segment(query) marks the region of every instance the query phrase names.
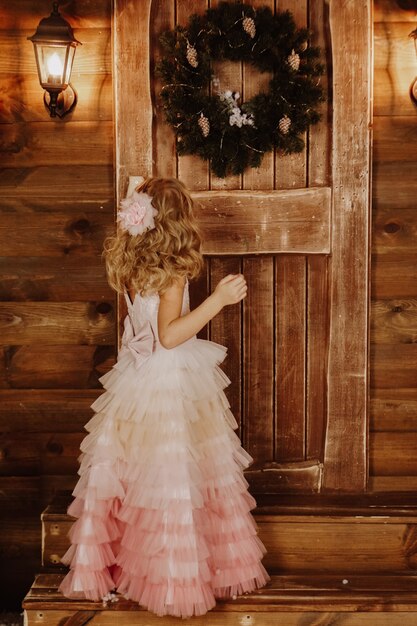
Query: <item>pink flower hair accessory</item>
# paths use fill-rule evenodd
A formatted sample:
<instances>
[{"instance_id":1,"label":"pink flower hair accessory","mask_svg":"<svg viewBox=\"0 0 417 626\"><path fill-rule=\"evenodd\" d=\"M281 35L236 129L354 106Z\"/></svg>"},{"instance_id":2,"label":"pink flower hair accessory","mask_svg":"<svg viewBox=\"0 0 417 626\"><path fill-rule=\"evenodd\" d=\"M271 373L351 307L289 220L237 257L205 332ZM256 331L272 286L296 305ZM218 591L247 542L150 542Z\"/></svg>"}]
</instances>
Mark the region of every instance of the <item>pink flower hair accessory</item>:
<instances>
[{"instance_id":1,"label":"pink flower hair accessory","mask_svg":"<svg viewBox=\"0 0 417 626\"><path fill-rule=\"evenodd\" d=\"M152 206L152 198L146 193L134 191L132 195L122 200L120 204L121 209L117 214L117 220L123 230L127 231L132 235L138 235L155 227L154 218L158 211Z\"/></svg>"}]
</instances>

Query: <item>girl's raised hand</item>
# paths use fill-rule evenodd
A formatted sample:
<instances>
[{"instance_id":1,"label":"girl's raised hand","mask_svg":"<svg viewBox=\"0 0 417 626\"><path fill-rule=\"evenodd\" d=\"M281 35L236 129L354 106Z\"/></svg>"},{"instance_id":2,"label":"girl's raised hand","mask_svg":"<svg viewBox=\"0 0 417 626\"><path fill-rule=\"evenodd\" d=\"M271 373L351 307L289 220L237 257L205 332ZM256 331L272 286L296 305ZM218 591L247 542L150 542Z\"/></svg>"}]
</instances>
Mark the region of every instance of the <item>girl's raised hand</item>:
<instances>
[{"instance_id":1,"label":"girl's raised hand","mask_svg":"<svg viewBox=\"0 0 417 626\"><path fill-rule=\"evenodd\" d=\"M218 283L213 293L218 297L222 307L240 302L247 294L247 286L245 278L242 274L235 275L229 274Z\"/></svg>"}]
</instances>

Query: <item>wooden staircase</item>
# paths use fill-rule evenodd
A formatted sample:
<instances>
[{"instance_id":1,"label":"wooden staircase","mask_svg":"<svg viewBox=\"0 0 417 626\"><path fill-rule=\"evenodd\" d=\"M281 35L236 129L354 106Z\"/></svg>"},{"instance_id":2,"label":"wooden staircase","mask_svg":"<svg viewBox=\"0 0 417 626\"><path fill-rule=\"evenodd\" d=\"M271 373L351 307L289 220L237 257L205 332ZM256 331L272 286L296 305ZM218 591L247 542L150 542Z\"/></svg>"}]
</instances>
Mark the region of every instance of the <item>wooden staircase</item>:
<instances>
[{"instance_id":1,"label":"wooden staircase","mask_svg":"<svg viewBox=\"0 0 417 626\"><path fill-rule=\"evenodd\" d=\"M260 535L269 551L264 561L273 578L266 589L227 601L219 601L215 609L204 616L180 622L196 626L334 626L417 626L417 502L411 503L409 494L378 494L359 496L305 496L295 495L263 496L259 498L256 516ZM157 625L172 626L179 623L178 618L168 617L160 618L143 610L135 603L117 595L106 603L99 602L68 600L56 591L65 571L58 560L68 547L67 533L73 521L66 513L71 494L59 494L42 514L42 572L38 575L23 602L25 625L81 626L85 624L104 625L148 626Z\"/></svg>"}]
</instances>

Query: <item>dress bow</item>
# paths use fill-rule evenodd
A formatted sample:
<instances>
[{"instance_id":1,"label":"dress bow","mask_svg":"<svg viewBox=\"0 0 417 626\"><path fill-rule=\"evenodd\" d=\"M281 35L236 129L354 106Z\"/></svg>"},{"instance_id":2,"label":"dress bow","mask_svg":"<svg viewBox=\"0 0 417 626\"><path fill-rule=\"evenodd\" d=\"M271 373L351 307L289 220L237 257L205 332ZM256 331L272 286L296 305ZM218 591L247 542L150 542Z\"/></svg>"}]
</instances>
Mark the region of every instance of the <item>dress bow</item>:
<instances>
[{"instance_id":1,"label":"dress bow","mask_svg":"<svg viewBox=\"0 0 417 626\"><path fill-rule=\"evenodd\" d=\"M145 322L140 329L137 334L134 334L133 326L130 317L126 315L124 326L124 331L122 339L122 346L128 349L134 357L136 368L138 368L152 355L154 344L154 336L150 321Z\"/></svg>"}]
</instances>

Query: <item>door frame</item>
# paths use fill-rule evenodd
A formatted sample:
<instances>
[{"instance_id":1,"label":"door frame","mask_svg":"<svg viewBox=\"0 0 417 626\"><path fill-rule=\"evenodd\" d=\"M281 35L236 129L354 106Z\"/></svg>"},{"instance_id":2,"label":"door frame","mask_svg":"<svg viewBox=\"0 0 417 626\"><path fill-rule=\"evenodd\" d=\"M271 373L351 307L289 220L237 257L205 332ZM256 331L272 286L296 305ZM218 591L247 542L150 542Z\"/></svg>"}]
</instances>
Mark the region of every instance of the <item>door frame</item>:
<instances>
[{"instance_id":1,"label":"door frame","mask_svg":"<svg viewBox=\"0 0 417 626\"><path fill-rule=\"evenodd\" d=\"M364 492L368 482L369 376L371 213L370 185L371 181L372 66L372 0L325 0L324 13L330 32L332 51L332 82L333 104L332 116L333 142L331 159L332 171L329 308L330 315L327 381L328 389L324 469L321 488L322 492ZM150 68L150 26L152 0L114 0L113 35L116 198L118 203L125 193L130 175L153 175L152 151L153 121Z\"/></svg>"}]
</instances>

